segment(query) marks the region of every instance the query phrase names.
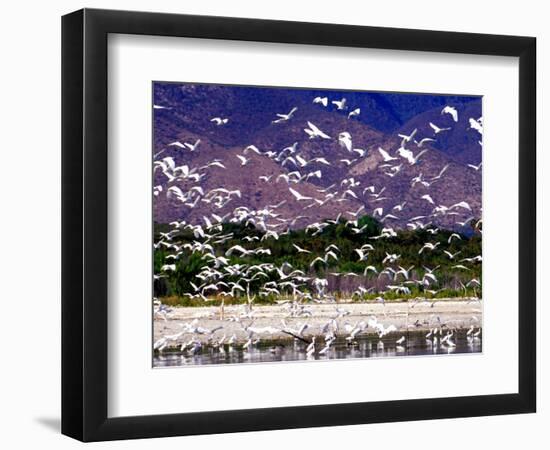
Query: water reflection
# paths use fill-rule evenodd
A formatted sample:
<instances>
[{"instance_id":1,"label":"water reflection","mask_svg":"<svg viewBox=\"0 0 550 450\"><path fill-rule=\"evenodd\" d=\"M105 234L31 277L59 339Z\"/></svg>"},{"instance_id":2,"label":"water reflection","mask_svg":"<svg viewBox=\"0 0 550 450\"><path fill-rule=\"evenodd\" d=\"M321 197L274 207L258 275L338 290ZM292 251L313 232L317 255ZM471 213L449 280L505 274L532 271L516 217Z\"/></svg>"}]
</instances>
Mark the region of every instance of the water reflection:
<instances>
[{"instance_id":1,"label":"water reflection","mask_svg":"<svg viewBox=\"0 0 550 450\"><path fill-rule=\"evenodd\" d=\"M442 341L442 337L426 338L426 332L410 332L406 334L406 341L400 345L395 343L401 335L397 334L386 335L382 340L375 336L358 337L355 343L350 345L344 338L337 339L329 351L321 355L316 353L308 357L306 353L307 344L297 340L292 342L282 342L260 343L246 351L240 346L225 346L218 348L207 346L202 347L201 353L194 355L186 353L168 353L163 355L155 356L153 362L155 367L185 366L198 365L252 363L286 361L316 360L393 357L413 355L438 355L482 352L482 341L481 336L467 336L466 331L455 331L450 345ZM321 350L323 344L317 345L317 351Z\"/></svg>"}]
</instances>

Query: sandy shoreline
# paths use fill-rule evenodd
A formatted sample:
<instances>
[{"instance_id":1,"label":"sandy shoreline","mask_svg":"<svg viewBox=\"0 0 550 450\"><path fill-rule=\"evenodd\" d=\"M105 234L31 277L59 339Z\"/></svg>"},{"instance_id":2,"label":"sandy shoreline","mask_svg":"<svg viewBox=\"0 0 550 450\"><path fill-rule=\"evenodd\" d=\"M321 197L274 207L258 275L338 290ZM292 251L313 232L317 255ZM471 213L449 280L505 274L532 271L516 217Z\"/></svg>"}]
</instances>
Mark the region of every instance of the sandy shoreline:
<instances>
[{"instance_id":1,"label":"sandy shoreline","mask_svg":"<svg viewBox=\"0 0 550 450\"><path fill-rule=\"evenodd\" d=\"M344 335L346 322L353 325L361 321L366 321L373 316L385 326L394 325L401 334L407 331L427 331L433 328L442 326L452 329L465 329L473 325L477 328L482 328L483 301L468 299L441 299L434 303L407 301L382 304L378 303L359 303L313 304L305 306L312 316L290 317L290 312L281 305L268 305L254 306L251 317L243 317L244 305L226 306L224 310L224 320L220 320L220 307L173 307L165 319L157 317L154 320L154 341L169 336L180 335L175 339L170 339L167 348L178 346L193 338L199 340L204 344L221 338L225 335L227 339L235 334L237 344L245 342L249 337L244 328L250 326L254 329L261 330L257 335L260 339L275 340L293 340L292 336L279 330L286 327L287 330L298 330L305 322L308 326L301 336L307 340L322 334L321 329L331 318L335 318ZM190 324L197 318L196 325L208 330L223 327L211 334L203 334L186 332L181 334L184 324ZM363 334L375 334L376 330L369 326Z\"/></svg>"}]
</instances>

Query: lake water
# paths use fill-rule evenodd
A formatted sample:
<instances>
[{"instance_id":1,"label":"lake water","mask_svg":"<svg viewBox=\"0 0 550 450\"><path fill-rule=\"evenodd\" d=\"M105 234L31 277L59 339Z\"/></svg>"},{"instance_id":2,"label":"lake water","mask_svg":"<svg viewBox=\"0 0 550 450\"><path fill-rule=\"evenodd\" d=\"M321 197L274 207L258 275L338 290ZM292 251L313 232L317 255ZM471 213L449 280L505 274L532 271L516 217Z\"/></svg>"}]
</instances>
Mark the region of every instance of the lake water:
<instances>
[{"instance_id":1,"label":"lake water","mask_svg":"<svg viewBox=\"0 0 550 450\"><path fill-rule=\"evenodd\" d=\"M396 342L402 334L392 334L380 339L376 336L370 336L358 337L355 344L351 345L343 338L337 340L326 354L321 355L317 353L307 358L306 351L307 344L299 340L281 342L259 343L248 350L243 350L241 346L224 346L222 350L209 346L204 346L199 354L193 355L186 353L168 353L154 357L153 366L158 367L191 366L217 364L229 364L292 361L362 358L374 358L431 355L440 355L470 353L478 353L482 351L482 342L481 335L477 337L467 336L466 331L456 331L452 339L455 346L450 346L440 342L439 338L435 340L426 338L426 332L410 332L405 335L408 339L400 346ZM323 348L323 340L316 345L317 352Z\"/></svg>"}]
</instances>

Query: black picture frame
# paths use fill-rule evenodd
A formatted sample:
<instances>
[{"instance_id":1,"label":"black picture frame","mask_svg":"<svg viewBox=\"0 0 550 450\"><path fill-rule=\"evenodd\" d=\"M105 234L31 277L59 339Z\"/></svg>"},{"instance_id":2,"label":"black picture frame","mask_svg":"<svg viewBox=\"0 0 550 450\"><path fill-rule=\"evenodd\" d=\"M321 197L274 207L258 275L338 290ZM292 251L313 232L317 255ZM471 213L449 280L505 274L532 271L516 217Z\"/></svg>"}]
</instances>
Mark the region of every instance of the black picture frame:
<instances>
[{"instance_id":1,"label":"black picture frame","mask_svg":"<svg viewBox=\"0 0 550 450\"><path fill-rule=\"evenodd\" d=\"M62 17L62 433L83 441L93 441L296 428L535 412L536 402L536 38L525 37L309 23L233 18L84 9ZM107 195L107 38L110 33L201 38L453 53L519 57L519 221L517 230L519 235L519 384L517 393L460 397L322 405L111 418L107 416L108 385L107 286Z\"/></svg>"}]
</instances>

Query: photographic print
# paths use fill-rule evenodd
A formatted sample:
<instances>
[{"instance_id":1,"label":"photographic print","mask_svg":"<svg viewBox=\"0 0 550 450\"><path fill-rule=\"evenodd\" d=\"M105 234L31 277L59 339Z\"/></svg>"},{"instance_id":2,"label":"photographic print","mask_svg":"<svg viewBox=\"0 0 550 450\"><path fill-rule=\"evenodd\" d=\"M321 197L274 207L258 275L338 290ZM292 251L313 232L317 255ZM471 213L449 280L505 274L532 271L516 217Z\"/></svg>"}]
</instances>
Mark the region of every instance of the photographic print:
<instances>
[{"instance_id":1,"label":"photographic print","mask_svg":"<svg viewBox=\"0 0 550 450\"><path fill-rule=\"evenodd\" d=\"M153 367L393 357L478 353L482 351L483 306L482 299L482 96L455 94L358 91L311 88L222 85L156 81L152 83L153 273Z\"/></svg>"}]
</instances>

